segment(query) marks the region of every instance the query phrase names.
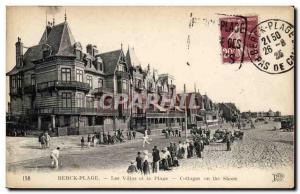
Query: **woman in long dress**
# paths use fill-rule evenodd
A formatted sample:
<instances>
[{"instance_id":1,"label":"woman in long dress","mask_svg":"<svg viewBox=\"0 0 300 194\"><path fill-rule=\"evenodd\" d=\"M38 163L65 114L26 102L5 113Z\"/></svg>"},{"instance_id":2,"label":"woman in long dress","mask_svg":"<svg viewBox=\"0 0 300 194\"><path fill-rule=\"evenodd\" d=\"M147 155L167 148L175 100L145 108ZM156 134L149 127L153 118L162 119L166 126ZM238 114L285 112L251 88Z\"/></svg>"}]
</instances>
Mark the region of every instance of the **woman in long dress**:
<instances>
[{"instance_id":1,"label":"woman in long dress","mask_svg":"<svg viewBox=\"0 0 300 194\"><path fill-rule=\"evenodd\" d=\"M149 156L148 150L144 150L143 164L142 166L144 175L146 175L150 174L150 163L149 158L148 154Z\"/></svg>"},{"instance_id":2,"label":"woman in long dress","mask_svg":"<svg viewBox=\"0 0 300 194\"><path fill-rule=\"evenodd\" d=\"M178 148L178 152L177 150L178 156L178 158L182 159L183 157L183 145L179 140Z\"/></svg>"},{"instance_id":3,"label":"woman in long dress","mask_svg":"<svg viewBox=\"0 0 300 194\"><path fill-rule=\"evenodd\" d=\"M186 142L184 142L183 146L182 144L183 151L184 149L183 158L186 159L187 159L188 152L187 151L188 146Z\"/></svg>"}]
</instances>

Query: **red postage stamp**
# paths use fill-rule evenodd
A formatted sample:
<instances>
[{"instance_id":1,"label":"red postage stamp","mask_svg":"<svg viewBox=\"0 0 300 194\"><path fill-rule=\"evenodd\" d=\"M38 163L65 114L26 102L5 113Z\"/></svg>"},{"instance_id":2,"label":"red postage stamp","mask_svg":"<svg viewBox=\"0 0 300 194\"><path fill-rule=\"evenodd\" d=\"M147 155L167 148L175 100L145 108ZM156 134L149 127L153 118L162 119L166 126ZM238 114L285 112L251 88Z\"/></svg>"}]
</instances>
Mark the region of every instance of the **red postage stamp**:
<instances>
[{"instance_id":1,"label":"red postage stamp","mask_svg":"<svg viewBox=\"0 0 300 194\"><path fill-rule=\"evenodd\" d=\"M250 61L247 50L247 41L251 30L257 26L258 22L258 16L246 16L248 17L240 16L229 16L227 17L220 18L220 27L221 35L220 40L222 51L222 59L223 63L229 63L231 64L236 63L240 63Z\"/></svg>"}]
</instances>

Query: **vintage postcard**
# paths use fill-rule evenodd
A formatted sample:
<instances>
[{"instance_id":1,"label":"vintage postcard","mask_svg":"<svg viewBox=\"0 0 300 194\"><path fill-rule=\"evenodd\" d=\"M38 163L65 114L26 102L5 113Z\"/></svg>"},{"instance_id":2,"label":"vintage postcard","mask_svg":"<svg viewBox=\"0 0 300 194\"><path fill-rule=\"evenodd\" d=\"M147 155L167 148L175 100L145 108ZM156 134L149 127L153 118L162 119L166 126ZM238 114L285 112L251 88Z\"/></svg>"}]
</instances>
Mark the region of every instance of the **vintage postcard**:
<instances>
[{"instance_id":1,"label":"vintage postcard","mask_svg":"<svg viewBox=\"0 0 300 194\"><path fill-rule=\"evenodd\" d=\"M175 7L167 6L159 7L61 6L6 6L6 105L6 187L11 188L135 188L149 189L158 188L170 189L183 188L187 189L198 188L244 188L293 189L295 185L295 139L294 58L295 7L291 6L239 7Z\"/></svg>"}]
</instances>

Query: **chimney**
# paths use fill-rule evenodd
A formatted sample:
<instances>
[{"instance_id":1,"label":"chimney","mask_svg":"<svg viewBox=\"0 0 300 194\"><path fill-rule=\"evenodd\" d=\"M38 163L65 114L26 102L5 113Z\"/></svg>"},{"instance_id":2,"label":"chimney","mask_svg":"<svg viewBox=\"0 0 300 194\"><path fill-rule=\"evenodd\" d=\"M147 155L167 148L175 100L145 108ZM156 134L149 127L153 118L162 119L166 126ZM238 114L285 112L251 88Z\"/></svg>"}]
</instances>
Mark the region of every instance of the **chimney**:
<instances>
[{"instance_id":1,"label":"chimney","mask_svg":"<svg viewBox=\"0 0 300 194\"><path fill-rule=\"evenodd\" d=\"M21 39L22 38L18 37L18 41L15 43L16 51L16 64L17 68L19 68L23 66L23 42L22 44Z\"/></svg>"},{"instance_id":2,"label":"chimney","mask_svg":"<svg viewBox=\"0 0 300 194\"><path fill-rule=\"evenodd\" d=\"M93 55L93 51L92 44L88 44L86 47L86 52L92 56Z\"/></svg>"},{"instance_id":3,"label":"chimney","mask_svg":"<svg viewBox=\"0 0 300 194\"><path fill-rule=\"evenodd\" d=\"M96 45L88 44L86 47L86 52L92 56L94 57L98 54L98 50Z\"/></svg>"},{"instance_id":4,"label":"chimney","mask_svg":"<svg viewBox=\"0 0 300 194\"><path fill-rule=\"evenodd\" d=\"M47 33L47 39L52 29L51 24L48 20L48 23L46 27Z\"/></svg>"},{"instance_id":5,"label":"chimney","mask_svg":"<svg viewBox=\"0 0 300 194\"><path fill-rule=\"evenodd\" d=\"M96 45L93 45L93 57L94 57L98 54L98 50Z\"/></svg>"}]
</instances>

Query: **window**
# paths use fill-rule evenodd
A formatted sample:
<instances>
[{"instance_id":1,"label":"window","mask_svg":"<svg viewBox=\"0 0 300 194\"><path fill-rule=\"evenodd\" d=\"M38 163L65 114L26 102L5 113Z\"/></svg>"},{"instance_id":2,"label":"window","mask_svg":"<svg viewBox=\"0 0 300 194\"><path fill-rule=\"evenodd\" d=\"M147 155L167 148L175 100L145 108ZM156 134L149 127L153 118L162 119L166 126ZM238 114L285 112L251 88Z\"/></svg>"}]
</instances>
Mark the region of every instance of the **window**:
<instances>
[{"instance_id":1,"label":"window","mask_svg":"<svg viewBox=\"0 0 300 194\"><path fill-rule=\"evenodd\" d=\"M102 78L98 78L98 88L102 88L103 86L103 79Z\"/></svg>"},{"instance_id":2,"label":"window","mask_svg":"<svg viewBox=\"0 0 300 194\"><path fill-rule=\"evenodd\" d=\"M43 51L43 58L45 58L49 56L50 55L50 51L51 50L47 49Z\"/></svg>"},{"instance_id":3,"label":"window","mask_svg":"<svg viewBox=\"0 0 300 194\"><path fill-rule=\"evenodd\" d=\"M76 81L81 82L83 82L83 70L77 69L76 70Z\"/></svg>"},{"instance_id":4,"label":"window","mask_svg":"<svg viewBox=\"0 0 300 194\"><path fill-rule=\"evenodd\" d=\"M12 88L16 88L16 76L11 76L12 80Z\"/></svg>"},{"instance_id":5,"label":"window","mask_svg":"<svg viewBox=\"0 0 300 194\"><path fill-rule=\"evenodd\" d=\"M141 88L142 86L142 81L140 80L138 80L138 88Z\"/></svg>"},{"instance_id":6,"label":"window","mask_svg":"<svg viewBox=\"0 0 300 194\"><path fill-rule=\"evenodd\" d=\"M76 106L79 107L84 107L84 94L82 93L77 93L76 96Z\"/></svg>"},{"instance_id":7,"label":"window","mask_svg":"<svg viewBox=\"0 0 300 194\"><path fill-rule=\"evenodd\" d=\"M76 52L76 59L80 60L81 58L81 53L83 53L79 50L74 51Z\"/></svg>"},{"instance_id":8,"label":"window","mask_svg":"<svg viewBox=\"0 0 300 194\"><path fill-rule=\"evenodd\" d=\"M71 81L71 69L69 68L62 68L61 71L61 80L64 81Z\"/></svg>"},{"instance_id":9,"label":"window","mask_svg":"<svg viewBox=\"0 0 300 194\"><path fill-rule=\"evenodd\" d=\"M123 64L119 64L118 67L118 71L120 71L124 72L125 70L125 66Z\"/></svg>"},{"instance_id":10,"label":"window","mask_svg":"<svg viewBox=\"0 0 300 194\"><path fill-rule=\"evenodd\" d=\"M93 82L92 84L93 80L92 76L88 75L87 76L87 82L90 86L92 89L93 86Z\"/></svg>"},{"instance_id":11,"label":"window","mask_svg":"<svg viewBox=\"0 0 300 194\"><path fill-rule=\"evenodd\" d=\"M149 82L148 84L149 86L148 87L151 91L152 87L153 87L151 82Z\"/></svg>"},{"instance_id":12,"label":"window","mask_svg":"<svg viewBox=\"0 0 300 194\"><path fill-rule=\"evenodd\" d=\"M103 71L103 63L99 63L99 70L102 71Z\"/></svg>"},{"instance_id":13,"label":"window","mask_svg":"<svg viewBox=\"0 0 300 194\"><path fill-rule=\"evenodd\" d=\"M86 62L87 67L91 68L91 60L89 59L87 59Z\"/></svg>"},{"instance_id":14,"label":"window","mask_svg":"<svg viewBox=\"0 0 300 194\"><path fill-rule=\"evenodd\" d=\"M21 88L22 86L22 76L21 75L17 75L17 88Z\"/></svg>"},{"instance_id":15,"label":"window","mask_svg":"<svg viewBox=\"0 0 300 194\"><path fill-rule=\"evenodd\" d=\"M62 107L71 107L71 101L72 97L70 96L73 94L69 93L62 93Z\"/></svg>"},{"instance_id":16,"label":"window","mask_svg":"<svg viewBox=\"0 0 300 194\"><path fill-rule=\"evenodd\" d=\"M31 85L35 85L36 84L35 79L35 75L33 74L31 74Z\"/></svg>"},{"instance_id":17,"label":"window","mask_svg":"<svg viewBox=\"0 0 300 194\"><path fill-rule=\"evenodd\" d=\"M86 100L86 107L89 108L93 108L94 106L94 101L92 97L87 97Z\"/></svg>"},{"instance_id":18,"label":"window","mask_svg":"<svg viewBox=\"0 0 300 194\"><path fill-rule=\"evenodd\" d=\"M127 80L123 80L122 83L122 88L123 90L127 90Z\"/></svg>"}]
</instances>

